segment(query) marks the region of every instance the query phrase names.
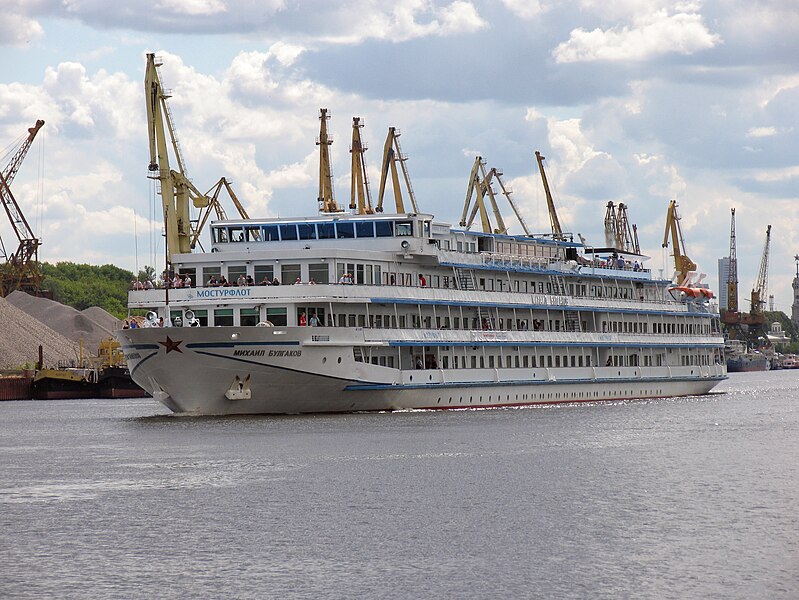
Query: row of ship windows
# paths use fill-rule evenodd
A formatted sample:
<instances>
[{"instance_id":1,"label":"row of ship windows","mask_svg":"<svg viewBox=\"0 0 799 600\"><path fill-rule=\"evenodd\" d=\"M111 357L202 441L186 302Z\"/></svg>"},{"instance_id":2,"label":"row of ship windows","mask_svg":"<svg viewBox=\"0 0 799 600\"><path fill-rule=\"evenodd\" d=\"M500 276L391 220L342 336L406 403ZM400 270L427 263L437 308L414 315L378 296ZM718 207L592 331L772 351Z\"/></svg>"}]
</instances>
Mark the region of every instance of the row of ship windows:
<instances>
[{"instance_id":1,"label":"row of ship windows","mask_svg":"<svg viewBox=\"0 0 799 600\"><path fill-rule=\"evenodd\" d=\"M519 278L475 276L473 280L468 274L459 283L454 276L428 273L403 273L382 270L380 264L335 261L335 278L331 278L331 266L327 263L290 263L242 265L229 265L224 269L220 266L205 266L199 271L195 268L180 268L181 275L189 275L192 281L200 282L199 287L208 286L212 276L217 280L224 276L232 286L242 277L251 277L255 285L276 279L283 284L292 284L296 282L324 284L338 282L345 273L350 274L352 285L391 285L431 287L440 289L473 288L484 291L493 291L603 298L629 300L658 300L657 291L651 285L636 289L631 286L620 286L573 283L568 284L548 281L531 281Z\"/></svg>"},{"instance_id":2,"label":"row of ship windows","mask_svg":"<svg viewBox=\"0 0 799 600\"><path fill-rule=\"evenodd\" d=\"M214 243L228 243L282 241L340 239L387 237L413 237L413 221L380 221L338 221L319 223L297 223L262 225L232 226L220 226L212 227L212 235ZM428 232L430 223L426 223Z\"/></svg>"},{"instance_id":3,"label":"row of ship windows","mask_svg":"<svg viewBox=\"0 0 799 600\"><path fill-rule=\"evenodd\" d=\"M521 354L519 347L509 347L504 355L487 354L487 347L483 347L483 353L479 355L471 354L459 356L460 348L449 354L449 347L441 347L439 352L430 351L421 353L412 350L412 364L403 366L420 370L451 369L502 368L508 369L587 367L597 366L597 361L590 355L568 355L535 353ZM667 353L659 352L647 354L630 353L624 354L610 353L604 361L604 366L621 367L638 367L665 366ZM368 348L353 347L353 357L355 361L393 368L395 363L395 357L391 355L370 353ZM685 366L708 366L712 364L721 364L721 356L716 351L684 353L680 358L680 365ZM593 354L598 356L599 348ZM469 352L463 347L464 354Z\"/></svg>"},{"instance_id":4,"label":"row of ship windows","mask_svg":"<svg viewBox=\"0 0 799 600\"><path fill-rule=\"evenodd\" d=\"M544 392L537 394L505 394L504 399L502 394L484 396L482 395L476 396L472 395L468 396L468 404L502 404L558 401L565 402L650 397L663 396L663 391L659 388L636 390L631 389L603 391L596 391L592 390L580 392ZM455 397L451 396L447 398L442 396L437 399L436 405L439 406L443 404L461 406L466 404L466 396Z\"/></svg>"},{"instance_id":5,"label":"row of ship windows","mask_svg":"<svg viewBox=\"0 0 799 600\"><path fill-rule=\"evenodd\" d=\"M415 329L515 331L537 330L560 332L590 331L586 320L578 322L558 319L524 319L516 317L497 317L498 311L483 309L483 317L462 317L413 315L363 314L330 314L326 306L305 305L296 307L296 318L289 323L288 307L266 307L263 316L258 308L232 308L198 309L193 311L200 325L227 326L254 326L264 318L275 326L285 326L301 324L304 318L307 324L313 314L319 326L358 327L376 329L404 329L408 327ZM712 327L705 323L655 323L651 324L652 334L710 335ZM646 322L612 321L602 321L602 332L641 334L650 334L650 324ZM183 316L181 311L171 311L172 321ZM453 307L454 312L460 311L461 307ZM239 322L235 320L237 310ZM213 323L208 321L212 315Z\"/></svg>"}]
</instances>

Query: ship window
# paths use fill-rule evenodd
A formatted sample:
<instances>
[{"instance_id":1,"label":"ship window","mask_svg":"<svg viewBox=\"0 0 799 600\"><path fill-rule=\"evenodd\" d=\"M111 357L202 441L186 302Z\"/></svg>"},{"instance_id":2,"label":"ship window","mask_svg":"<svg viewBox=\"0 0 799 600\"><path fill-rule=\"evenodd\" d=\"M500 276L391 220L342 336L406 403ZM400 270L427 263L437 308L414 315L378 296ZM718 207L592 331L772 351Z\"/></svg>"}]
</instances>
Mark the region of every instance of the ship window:
<instances>
[{"instance_id":1,"label":"ship window","mask_svg":"<svg viewBox=\"0 0 799 600\"><path fill-rule=\"evenodd\" d=\"M233 326L233 309L214 309L214 326Z\"/></svg>"},{"instance_id":2,"label":"ship window","mask_svg":"<svg viewBox=\"0 0 799 600\"><path fill-rule=\"evenodd\" d=\"M393 222L389 221L377 221L375 224L375 232L377 237L393 237Z\"/></svg>"},{"instance_id":3,"label":"ship window","mask_svg":"<svg viewBox=\"0 0 799 600\"><path fill-rule=\"evenodd\" d=\"M201 326L208 326L208 312L205 308L201 310L193 310L195 318L199 322Z\"/></svg>"},{"instance_id":4,"label":"ship window","mask_svg":"<svg viewBox=\"0 0 799 600\"><path fill-rule=\"evenodd\" d=\"M297 229L296 224L284 224L279 226L280 234L282 240L294 240L298 239L297 234Z\"/></svg>"},{"instance_id":5,"label":"ship window","mask_svg":"<svg viewBox=\"0 0 799 600\"><path fill-rule=\"evenodd\" d=\"M329 283L329 272L327 263L311 263L309 266L309 283L311 279L318 284L325 284Z\"/></svg>"},{"instance_id":6,"label":"ship window","mask_svg":"<svg viewBox=\"0 0 799 600\"><path fill-rule=\"evenodd\" d=\"M279 241L278 226L276 225L267 225L263 227L263 237L264 241Z\"/></svg>"},{"instance_id":7,"label":"ship window","mask_svg":"<svg viewBox=\"0 0 799 600\"><path fill-rule=\"evenodd\" d=\"M227 270L227 278L230 285L237 285L239 276L246 276L246 266L242 265L237 266L229 266Z\"/></svg>"},{"instance_id":8,"label":"ship window","mask_svg":"<svg viewBox=\"0 0 799 600\"><path fill-rule=\"evenodd\" d=\"M247 226L249 227L245 227L246 241L251 242L260 242L262 239L260 227Z\"/></svg>"},{"instance_id":9,"label":"ship window","mask_svg":"<svg viewBox=\"0 0 799 600\"><path fill-rule=\"evenodd\" d=\"M227 228L218 227L213 229L214 233L214 241L217 243L227 243L228 239L227 232Z\"/></svg>"},{"instance_id":10,"label":"ship window","mask_svg":"<svg viewBox=\"0 0 799 600\"><path fill-rule=\"evenodd\" d=\"M374 237L374 222L366 222L360 221L355 224L356 233L358 238Z\"/></svg>"},{"instance_id":11,"label":"ship window","mask_svg":"<svg viewBox=\"0 0 799 600\"><path fill-rule=\"evenodd\" d=\"M413 231L412 222L396 222L396 236L413 236Z\"/></svg>"},{"instance_id":12,"label":"ship window","mask_svg":"<svg viewBox=\"0 0 799 600\"><path fill-rule=\"evenodd\" d=\"M221 275L221 266L204 266L202 272L202 276L204 280L204 285L208 286L208 281L212 275L218 280Z\"/></svg>"},{"instance_id":13,"label":"ship window","mask_svg":"<svg viewBox=\"0 0 799 600\"><path fill-rule=\"evenodd\" d=\"M342 239L348 239L354 237L354 224L350 222L337 222L336 225L336 232L337 238Z\"/></svg>"},{"instance_id":14,"label":"ship window","mask_svg":"<svg viewBox=\"0 0 799 600\"><path fill-rule=\"evenodd\" d=\"M267 307L266 312L267 320L276 326L287 326L287 308L283 307Z\"/></svg>"},{"instance_id":15,"label":"ship window","mask_svg":"<svg viewBox=\"0 0 799 600\"><path fill-rule=\"evenodd\" d=\"M300 278L301 274L301 268L300 264L283 264L281 268L281 273L282 283L286 285L293 284Z\"/></svg>"},{"instance_id":16,"label":"ship window","mask_svg":"<svg viewBox=\"0 0 799 600\"><path fill-rule=\"evenodd\" d=\"M315 224L301 223L303 224L298 224L299 239L306 240L311 240L316 239L316 228Z\"/></svg>"},{"instance_id":17,"label":"ship window","mask_svg":"<svg viewBox=\"0 0 799 600\"><path fill-rule=\"evenodd\" d=\"M244 242L244 233L242 227L229 227L230 242Z\"/></svg>"},{"instance_id":18,"label":"ship window","mask_svg":"<svg viewBox=\"0 0 799 600\"><path fill-rule=\"evenodd\" d=\"M240 311L240 326L256 326L260 319L260 313L259 309L255 308L242 308Z\"/></svg>"},{"instance_id":19,"label":"ship window","mask_svg":"<svg viewBox=\"0 0 799 600\"><path fill-rule=\"evenodd\" d=\"M319 239L335 239L335 228L333 223L327 222L329 223L321 223L317 224L318 235Z\"/></svg>"},{"instance_id":20,"label":"ship window","mask_svg":"<svg viewBox=\"0 0 799 600\"><path fill-rule=\"evenodd\" d=\"M274 269L273 265L254 265L254 280L256 284L260 284L266 279L270 281L274 278Z\"/></svg>"}]
</instances>

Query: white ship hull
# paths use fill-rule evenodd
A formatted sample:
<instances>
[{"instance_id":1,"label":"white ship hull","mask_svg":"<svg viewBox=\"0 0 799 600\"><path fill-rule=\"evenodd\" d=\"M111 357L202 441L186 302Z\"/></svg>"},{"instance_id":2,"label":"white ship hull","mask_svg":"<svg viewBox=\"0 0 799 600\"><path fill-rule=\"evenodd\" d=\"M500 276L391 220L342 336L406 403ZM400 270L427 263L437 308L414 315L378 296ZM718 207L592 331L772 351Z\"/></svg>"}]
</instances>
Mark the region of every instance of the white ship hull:
<instances>
[{"instance_id":1,"label":"white ship hull","mask_svg":"<svg viewBox=\"0 0 799 600\"><path fill-rule=\"evenodd\" d=\"M200 414L287 414L418 409L455 409L616 400L706 394L726 376L723 365L672 367L596 367L517 369L434 369L406 370L384 367L355 360L352 346L364 343L363 331L357 328L263 327L151 328L117 331L134 380L174 412Z\"/></svg>"}]
</instances>

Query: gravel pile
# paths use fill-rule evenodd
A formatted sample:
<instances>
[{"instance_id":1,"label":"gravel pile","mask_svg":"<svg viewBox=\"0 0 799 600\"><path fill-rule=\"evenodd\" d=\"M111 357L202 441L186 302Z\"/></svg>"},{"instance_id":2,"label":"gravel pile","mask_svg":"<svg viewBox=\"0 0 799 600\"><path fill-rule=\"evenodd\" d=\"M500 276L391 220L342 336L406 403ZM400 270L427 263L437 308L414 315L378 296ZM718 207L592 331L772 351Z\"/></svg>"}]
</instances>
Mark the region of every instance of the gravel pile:
<instances>
[{"instance_id":1,"label":"gravel pile","mask_svg":"<svg viewBox=\"0 0 799 600\"><path fill-rule=\"evenodd\" d=\"M0 368L16 368L26 363L35 364L38 359L38 346L43 345L43 357L45 366L55 367L60 363L77 361L79 354L79 345L63 336L24 311L16 307L4 298L0 298Z\"/></svg>"},{"instance_id":2,"label":"gravel pile","mask_svg":"<svg viewBox=\"0 0 799 600\"><path fill-rule=\"evenodd\" d=\"M6 298L8 303L21 310L67 339L76 342L83 340L84 354L95 354L100 342L111 336L113 327L107 327L91 317L99 311L116 321L113 317L101 309L87 309L91 313L83 312L50 299L32 296L20 291L15 291Z\"/></svg>"},{"instance_id":3,"label":"gravel pile","mask_svg":"<svg viewBox=\"0 0 799 600\"><path fill-rule=\"evenodd\" d=\"M82 313L96 323L105 329L111 332L122 327L122 322L113 315L100 307L94 306L83 310Z\"/></svg>"}]
</instances>

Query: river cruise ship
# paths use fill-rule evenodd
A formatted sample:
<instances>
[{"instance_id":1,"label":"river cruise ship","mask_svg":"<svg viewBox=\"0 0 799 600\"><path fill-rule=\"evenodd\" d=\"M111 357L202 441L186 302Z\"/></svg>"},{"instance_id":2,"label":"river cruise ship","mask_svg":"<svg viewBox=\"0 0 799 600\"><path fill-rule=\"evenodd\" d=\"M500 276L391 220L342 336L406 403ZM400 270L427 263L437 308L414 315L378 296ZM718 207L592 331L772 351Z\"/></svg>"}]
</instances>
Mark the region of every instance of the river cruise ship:
<instances>
[{"instance_id":1,"label":"river cruise ship","mask_svg":"<svg viewBox=\"0 0 799 600\"><path fill-rule=\"evenodd\" d=\"M498 235L455 228L427 214L320 214L316 217L232 220L212 223L210 252L174 254L171 267L191 285L130 291L129 307L148 314L141 327L117 332L134 381L173 411L206 414L299 413L500 407L706 394L727 376L718 312L705 295L677 293L671 281L655 275L634 257L596 251L561 236Z\"/></svg>"}]
</instances>

